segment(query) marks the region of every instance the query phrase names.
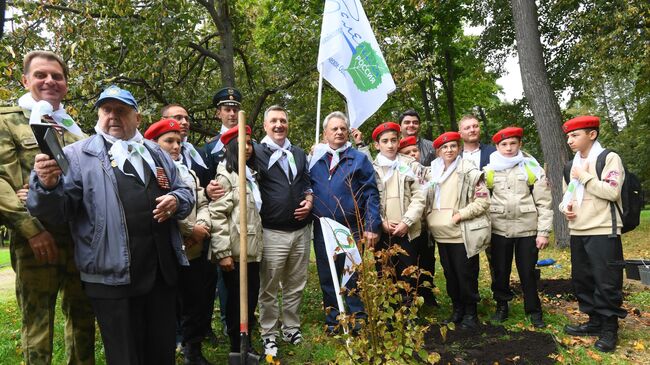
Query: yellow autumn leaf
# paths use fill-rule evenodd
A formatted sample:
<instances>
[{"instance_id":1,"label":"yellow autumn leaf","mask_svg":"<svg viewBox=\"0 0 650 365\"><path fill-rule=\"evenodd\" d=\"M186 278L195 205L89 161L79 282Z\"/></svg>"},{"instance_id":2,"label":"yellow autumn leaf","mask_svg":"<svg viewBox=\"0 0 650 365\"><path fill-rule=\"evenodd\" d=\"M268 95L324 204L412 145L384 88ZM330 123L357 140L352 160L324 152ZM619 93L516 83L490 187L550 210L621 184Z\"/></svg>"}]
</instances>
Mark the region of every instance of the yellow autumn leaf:
<instances>
[{"instance_id":1,"label":"yellow autumn leaf","mask_svg":"<svg viewBox=\"0 0 650 365\"><path fill-rule=\"evenodd\" d=\"M635 341L633 344L633 348L638 351L643 351L645 350L645 346L643 342L641 341Z\"/></svg>"}]
</instances>

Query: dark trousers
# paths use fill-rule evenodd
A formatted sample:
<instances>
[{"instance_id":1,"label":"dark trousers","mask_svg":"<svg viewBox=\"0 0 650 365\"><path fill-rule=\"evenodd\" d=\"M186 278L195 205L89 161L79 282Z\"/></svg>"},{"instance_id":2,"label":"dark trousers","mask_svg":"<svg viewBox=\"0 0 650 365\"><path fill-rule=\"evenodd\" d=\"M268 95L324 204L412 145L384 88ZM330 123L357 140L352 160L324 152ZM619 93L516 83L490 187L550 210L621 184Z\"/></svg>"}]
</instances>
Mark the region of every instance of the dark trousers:
<instances>
[{"instance_id":1,"label":"dark trousers","mask_svg":"<svg viewBox=\"0 0 650 365\"><path fill-rule=\"evenodd\" d=\"M589 314L599 314L606 317L614 316L625 318L627 312L621 308L623 300L622 293L623 271L624 264L620 235L612 239L606 235L584 236L572 236L570 240L571 250L572 282L579 306L580 311Z\"/></svg>"},{"instance_id":2,"label":"dark trousers","mask_svg":"<svg viewBox=\"0 0 650 365\"><path fill-rule=\"evenodd\" d=\"M235 262L235 269L229 272L222 271L224 281L228 295L228 300L226 306L226 320L231 347L231 352L240 352L240 285L239 280L240 266L240 262ZM255 312L257 305L260 287L260 279L259 275L260 267L260 262L250 262L247 264L248 274L248 328L249 340L254 329L256 321Z\"/></svg>"},{"instance_id":3,"label":"dark trousers","mask_svg":"<svg viewBox=\"0 0 650 365\"><path fill-rule=\"evenodd\" d=\"M430 272L431 276L420 276L420 284L417 290L418 295L424 297L425 304L430 305L436 304L435 296L432 289L435 287L433 277L435 273L435 244L426 227L423 227L420 236L411 241L415 246L418 266L422 269ZM424 286L423 283L429 283L429 286Z\"/></svg>"},{"instance_id":4,"label":"dark trousers","mask_svg":"<svg viewBox=\"0 0 650 365\"><path fill-rule=\"evenodd\" d=\"M446 281L446 285L447 291L455 309L464 309L466 314L476 314L476 305L480 298L478 291L479 255L468 258L464 244L460 243L444 243L438 242L438 246L441 264L443 268Z\"/></svg>"},{"instance_id":5,"label":"dark trousers","mask_svg":"<svg viewBox=\"0 0 650 365\"><path fill-rule=\"evenodd\" d=\"M176 288L166 284L159 275L152 289L146 295L114 299L90 298L99 326L105 350L106 363L110 365L139 365L150 364L154 365L175 364L175 332Z\"/></svg>"},{"instance_id":6,"label":"dark trousers","mask_svg":"<svg viewBox=\"0 0 650 365\"><path fill-rule=\"evenodd\" d=\"M205 288L206 275L210 270L214 269L214 265L210 264L204 257L199 257L190 261L190 266L182 266L179 270L179 313L180 331L183 343L193 343L200 342L205 335L205 323L206 317L205 312L209 305L207 295Z\"/></svg>"},{"instance_id":7,"label":"dark trousers","mask_svg":"<svg viewBox=\"0 0 650 365\"><path fill-rule=\"evenodd\" d=\"M314 220L314 248L320 285L323 295L323 304L326 311L326 316L325 321L327 325L338 325L337 317L339 312L336 296L339 294L335 292L330 269L324 240L321 227L319 220ZM358 316L364 316L364 306L357 294L352 295L345 295L344 300L348 307L349 313L358 313ZM335 261L335 268L340 278L345 262L345 256L341 253ZM348 289L356 288L357 274L353 274L346 285ZM327 313L328 308L331 310Z\"/></svg>"},{"instance_id":8,"label":"dark trousers","mask_svg":"<svg viewBox=\"0 0 650 365\"><path fill-rule=\"evenodd\" d=\"M203 251L201 258L206 260L206 264L203 268L203 274L204 276L202 282L205 300L203 309L201 311L200 327L201 327L203 336L207 336L212 330L212 318L214 310L214 305L218 280L220 278L218 274L218 265L207 261L207 256L207 251ZM224 311L223 305L221 311Z\"/></svg>"},{"instance_id":9,"label":"dark trousers","mask_svg":"<svg viewBox=\"0 0 650 365\"><path fill-rule=\"evenodd\" d=\"M406 253L397 255L392 257L390 262L395 269L397 280L405 281L415 288L417 284L417 280L413 278L403 276L402 273L408 266L417 266L418 262L417 261L418 258L416 246L417 241L410 242L407 236L402 237L392 236L384 232L380 237L377 248L382 249L386 249L394 245L400 246ZM378 268L379 271L382 268Z\"/></svg>"},{"instance_id":10,"label":"dark trousers","mask_svg":"<svg viewBox=\"0 0 650 365\"><path fill-rule=\"evenodd\" d=\"M537 282L535 274L535 269L539 251L536 246L536 236L507 238L496 234L492 234L491 241L491 258L490 262L492 275L492 282L491 286L494 299L498 302L505 302L510 301L513 297L513 293L510 286L510 277L512 265L513 253L524 296L524 309L527 314L541 312L541 305L537 291Z\"/></svg>"}]
</instances>

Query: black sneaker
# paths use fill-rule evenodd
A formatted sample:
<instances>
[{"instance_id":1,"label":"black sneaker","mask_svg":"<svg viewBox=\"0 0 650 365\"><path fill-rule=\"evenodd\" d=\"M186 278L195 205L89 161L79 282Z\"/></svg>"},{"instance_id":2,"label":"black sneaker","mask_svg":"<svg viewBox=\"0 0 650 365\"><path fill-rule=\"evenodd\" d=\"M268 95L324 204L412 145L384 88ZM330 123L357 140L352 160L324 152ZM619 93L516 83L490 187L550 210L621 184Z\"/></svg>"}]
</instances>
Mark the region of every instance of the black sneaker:
<instances>
[{"instance_id":1,"label":"black sneaker","mask_svg":"<svg viewBox=\"0 0 650 365\"><path fill-rule=\"evenodd\" d=\"M530 314L530 320L534 327L539 328L544 328L546 327L546 323L544 322L543 317L541 312L537 312L539 313L534 313Z\"/></svg>"},{"instance_id":2,"label":"black sneaker","mask_svg":"<svg viewBox=\"0 0 650 365\"><path fill-rule=\"evenodd\" d=\"M466 330L470 329L474 329L478 327L478 318L476 314L467 314L462 317L462 319L460 323L460 329Z\"/></svg>"}]
</instances>

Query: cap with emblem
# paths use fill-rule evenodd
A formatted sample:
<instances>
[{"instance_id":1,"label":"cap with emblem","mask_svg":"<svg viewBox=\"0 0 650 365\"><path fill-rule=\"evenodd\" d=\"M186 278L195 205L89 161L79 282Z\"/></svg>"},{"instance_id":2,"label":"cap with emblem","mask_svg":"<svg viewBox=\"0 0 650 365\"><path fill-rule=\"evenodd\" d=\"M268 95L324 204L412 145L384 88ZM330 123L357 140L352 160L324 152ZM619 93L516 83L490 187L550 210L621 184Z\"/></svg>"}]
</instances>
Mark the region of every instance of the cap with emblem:
<instances>
[{"instance_id":1,"label":"cap with emblem","mask_svg":"<svg viewBox=\"0 0 650 365\"><path fill-rule=\"evenodd\" d=\"M454 141L458 141L462 138L461 137L460 133L453 131L449 131L451 132L446 132L437 137L433 142L433 147L436 149L440 148L443 145L449 142Z\"/></svg>"},{"instance_id":2,"label":"cap with emblem","mask_svg":"<svg viewBox=\"0 0 650 365\"><path fill-rule=\"evenodd\" d=\"M97 108L106 101L111 100L117 100L128 105L132 107L137 111L138 110L138 106L137 102L131 93L127 90L119 88L118 86L112 85L105 89L100 95L94 106Z\"/></svg>"},{"instance_id":3,"label":"cap with emblem","mask_svg":"<svg viewBox=\"0 0 650 365\"><path fill-rule=\"evenodd\" d=\"M399 145L399 149L402 149L417 144L417 138L414 136L407 136L409 137L402 138L400 141Z\"/></svg>"},{"instance_id":4,"label":"cap with emblem","mask_svg":"<svg viewBox=\"0 0 650 365\"><path fill-rule=\"evenodd\" d=\"M227 145L230 141L238 137L238 126L234 126L236 127L231 128L227 131L221 135L220 141L221 141L223 145ZM246 129L246 133L247 135L251 135L251 128L247 124Z\"/></svg>"},{"instance_id":5,"label":"cap with emblem","mask_svg":"<svg viewBox=\"0 0 650 365\"><path fill-rule=\"evenodd\" d=\"M384 122L386 123L382 123L373 130L372 136L373 140L377 141L381 134L387 131L394 131L398 133L399 135L400 131L400 127L399 124L392 122Z\"/></svg>"},{"instance_id":6,"label":"cap with emblem","mask_svg":"<svg viewBox=\"0 0 650 365\"><path fill-rule=\"evenodd\" d=\"M599 117L593 116L578 116L578 117L571 119L567 121L563 124L563 129L564 133L568 133L575 130L580 129L599 128L600 122Z\"/></svg>"},{"instance_id":7,"label":"cap with emblem","mask_svg":"<svg viewBox=\"0 0 650 365\"><path fill-rule=\"evenodd\" d=\"M492 140L495 144L499 144L502 140L514 137L518 137L520 140L523 136L523 128L517 127L508 127L499 131L493 135Z\"/></svg>"},{"instance_id":8,"label":"cap with emblem","mask_svg":"<svg viewBox=\"0 0 650 365\"><path fill-rule=\"evenodd\" d=\"M169 132L176 132L180 133L180 124L176 120L172 119L163 119L153 124L145 131L144 136L147 139L151 140L155 140L162 135Z\"/></svg>"},{"instance_id":9,"label":"cap with emblem","mask_svg":"<svg viewBox=\"0 0 650 365\"><path fill-rule=\"evenodd\" d=\"M231 87L227 87L219 90L214 94L212 102L215 107L226 106L240 106L241 104L242 96L239 90Z\"/></svg>"}]
</instances>

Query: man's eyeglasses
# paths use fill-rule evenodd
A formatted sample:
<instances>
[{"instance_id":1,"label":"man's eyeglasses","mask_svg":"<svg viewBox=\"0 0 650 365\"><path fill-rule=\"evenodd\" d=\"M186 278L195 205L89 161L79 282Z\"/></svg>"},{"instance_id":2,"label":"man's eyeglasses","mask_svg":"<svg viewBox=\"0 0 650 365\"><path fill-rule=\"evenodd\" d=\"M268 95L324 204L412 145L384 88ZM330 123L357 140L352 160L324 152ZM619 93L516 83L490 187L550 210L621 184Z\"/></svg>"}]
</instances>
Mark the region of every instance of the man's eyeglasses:
<instances>
[{"instance_id":1,"label":"man's eyeglasses","mask_svg":"<svg viewBox=\"0 0 650 365\"><path fill-rule=\"evenodd\" d=\"M163 116L163 118L170 118L180 122L184 119L189 123L193 122L192 121L192 119L190 116L186 115L176 115L172 116Z\"/></svg>"}]
</instances>

